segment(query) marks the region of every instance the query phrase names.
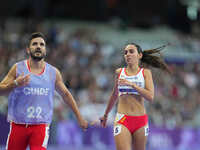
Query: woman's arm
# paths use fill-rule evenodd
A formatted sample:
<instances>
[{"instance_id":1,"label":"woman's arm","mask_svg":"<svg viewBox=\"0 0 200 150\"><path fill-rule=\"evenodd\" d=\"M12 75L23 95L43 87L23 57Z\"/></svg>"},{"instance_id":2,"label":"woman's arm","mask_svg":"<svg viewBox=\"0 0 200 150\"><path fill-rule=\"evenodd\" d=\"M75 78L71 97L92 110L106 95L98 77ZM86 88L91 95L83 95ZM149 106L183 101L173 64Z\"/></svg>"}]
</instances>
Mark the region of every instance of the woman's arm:
<instances>
[{"instance_id":1,"label":"woman's arm","mask_svg":"<svg viewBox=\"0 0 200 150\"><path fill-rule=\"evenodd\" d=\"M104 128L106 125L107 118L109 113L114 105L118 97L118 77L121 70L121 68L120 68L115 71L115 77L116 75L115 80L115 81L113 89L110 97L105 111L104 116L100 118L101 124Z\"/></svg>"}]
</instances>

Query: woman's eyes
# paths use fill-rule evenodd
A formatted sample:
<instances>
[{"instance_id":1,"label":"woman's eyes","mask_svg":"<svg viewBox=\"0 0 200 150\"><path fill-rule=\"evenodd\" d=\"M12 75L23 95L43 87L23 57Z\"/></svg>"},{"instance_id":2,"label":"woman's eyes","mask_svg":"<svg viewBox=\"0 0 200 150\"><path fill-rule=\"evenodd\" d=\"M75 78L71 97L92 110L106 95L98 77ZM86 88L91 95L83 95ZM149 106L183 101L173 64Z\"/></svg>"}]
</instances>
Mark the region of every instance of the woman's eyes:
<instances>
[{"instance_id":1,"label":"woman's eyes","mask_svg":"<svg viewBox=\"0 0 200 150\"><path fill-rule=\"evenodd\" d=\"M132 54L134 53L134 50L124 50L124 54L127 55L128 53L128 52Z\"/></svg>"}]
</instances>

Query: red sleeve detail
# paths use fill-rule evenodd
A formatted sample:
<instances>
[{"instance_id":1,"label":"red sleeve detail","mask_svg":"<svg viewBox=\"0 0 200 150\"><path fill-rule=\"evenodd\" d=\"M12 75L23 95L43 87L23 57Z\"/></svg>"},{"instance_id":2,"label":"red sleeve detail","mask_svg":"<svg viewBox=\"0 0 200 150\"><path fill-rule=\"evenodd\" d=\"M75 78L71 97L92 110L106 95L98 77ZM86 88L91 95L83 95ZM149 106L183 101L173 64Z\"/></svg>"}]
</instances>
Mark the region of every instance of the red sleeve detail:
<instances>
[{"instance_id":1,"label":"red sleeve detail","mask_svg":"<svg viewBox=\"0 0 200 150\"><path fill-rule=\"evenodd\" d=\"M118 78L119 78L123 69L122 67L119 74L118 73Z\"/></svg>"},{"instance_id":2,"label":"red sleeve detail","mask_svg":"<svg viewBox=\"0 0 200 150\"><path fill-rule=\"evenodd\" d=\"M143 76L144 78L144 67L142 71Z\"/></svg>"}]
</instances>

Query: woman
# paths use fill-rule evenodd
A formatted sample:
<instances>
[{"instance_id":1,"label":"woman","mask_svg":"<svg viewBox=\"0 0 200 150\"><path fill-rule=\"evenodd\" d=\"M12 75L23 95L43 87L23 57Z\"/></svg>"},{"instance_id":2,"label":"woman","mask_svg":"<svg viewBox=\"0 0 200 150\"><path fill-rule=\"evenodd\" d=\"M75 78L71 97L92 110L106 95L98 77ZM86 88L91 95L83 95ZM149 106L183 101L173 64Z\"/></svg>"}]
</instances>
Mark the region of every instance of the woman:
<instances>
[{"instance_id":1,"label":"woman","mask_svg":"<svg viewBox=\"0 0 200 150\"><path fill-rule=\"evenodd\" d=\"M103 117L100 118L101 124L104 128L106 125L107 117L118 97L119 99L117 112L114 124L114 137L116 145L117 150L131 150L133 146L134 150L145 150L146 142L148 134L148 116L146 115L146 111L144 105L144 101L146 100L153 103L154 95L154 88L151 71L149 69L141 67L144 63L153 67L159 68L168 72L170 72L167 66L163 60L159 57L151 54L160 52L165 46L160 47L155 49L142 51L141 47L134 43L126 45L124 51L124 57L127 64L127 68L120 68L116 70L116 78L114 87L105 112Z\"/></svg>"}]
</instances>

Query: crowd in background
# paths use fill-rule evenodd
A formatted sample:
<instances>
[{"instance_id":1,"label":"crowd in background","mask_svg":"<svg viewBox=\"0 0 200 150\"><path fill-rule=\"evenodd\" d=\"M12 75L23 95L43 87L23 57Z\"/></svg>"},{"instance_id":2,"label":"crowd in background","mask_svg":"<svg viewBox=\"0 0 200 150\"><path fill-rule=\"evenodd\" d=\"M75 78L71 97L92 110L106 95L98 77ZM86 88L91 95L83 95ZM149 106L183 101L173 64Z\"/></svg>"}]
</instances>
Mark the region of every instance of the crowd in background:
<instances>
[{"instance_id":1,"label":"crowd in background","mask_svg":"<svg viewBox=\"0 0 200 150\"><path fill-rule=\"evenodd\" d=\"M94 30L83 29L77 29L65 34L62 29L54 26L42 26L39 24L35 27L33 23L33 28L26 29L27 25L18 26L0 25L0 79L2 80L12 65L18 61L24 59L26 56L26 42L30 32L37 31L43 32L47 37L47 56L46 61L60 69L65 83L75 98L83 115L90 121L98 119L103 113L112 90L114 77L114 70L124 66L123 54L119 47L112 45L109 41L105 42L100 40ZM168 128L181 127L200 127L200 66L199 62L188 61L180 63L170 62L168 63L173 72L171 75L157 70L153 70L153 74L155 87L155 99L153 103L146 103L147 112L151 123L156 126L164 126ZM74 119L71 110L64 106L57 92L55 95L55 110L54 121L58 122L63 120ZM7 113L7 97L1 95L0 100L0 113L6 115ZM109 123L111 123L114 118L115 109L113 109L109 118Z\"/></svg>"}]
</instances>

